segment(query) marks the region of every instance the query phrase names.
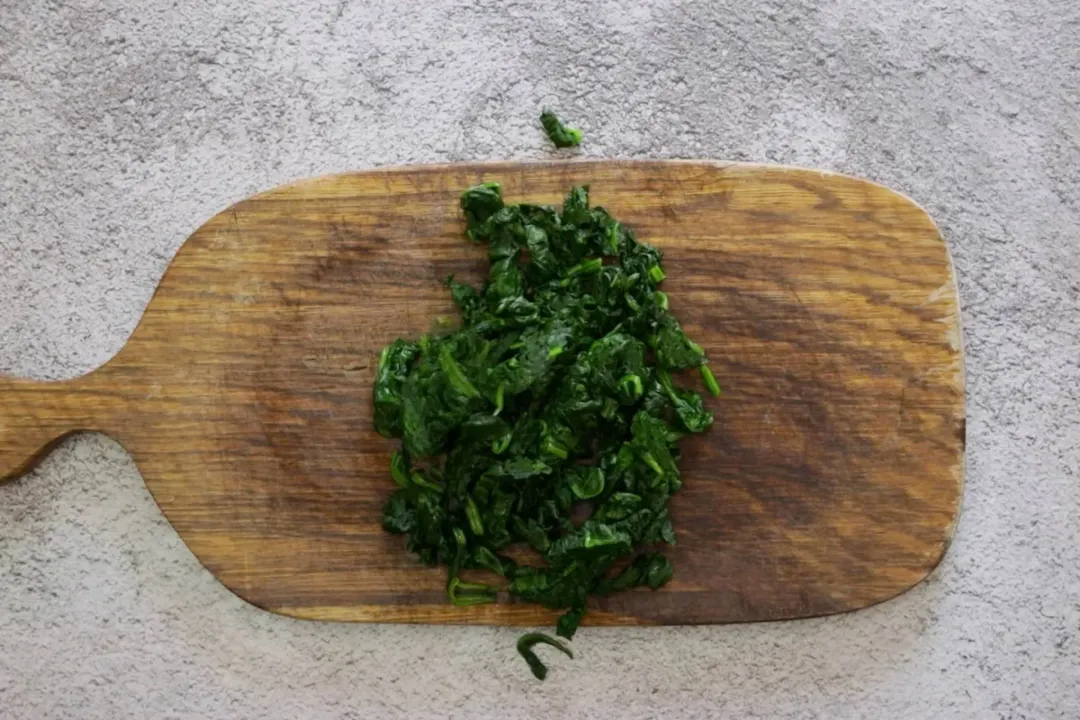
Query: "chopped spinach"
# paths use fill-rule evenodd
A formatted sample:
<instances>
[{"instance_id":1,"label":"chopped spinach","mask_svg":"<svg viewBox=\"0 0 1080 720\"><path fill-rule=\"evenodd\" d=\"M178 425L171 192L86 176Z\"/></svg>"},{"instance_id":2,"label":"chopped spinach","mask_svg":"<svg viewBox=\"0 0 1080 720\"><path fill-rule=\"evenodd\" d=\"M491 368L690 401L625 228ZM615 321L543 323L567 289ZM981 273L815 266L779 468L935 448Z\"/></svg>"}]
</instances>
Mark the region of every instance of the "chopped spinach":
<instances>
[{"instance_id":1,"label":"chopped spinach","mask_svg":"<svg viewBox=\"0 0 1080 720\"><path fill-rule=\"evenodd\" d=\"M546 110L541 113L540 120L544 131L557 148L575 147L580 145L582 138L582 130L569 127L563 124L553 112Z\"/></svg>"},{"instance_id":2,"label":"chopped spinach","mask_svg":"<svg viewBox=\"0 0 1080 720\"><path fill-rule=\"evenodd\" d=\"M464 321L459 329L410 341L396 339L380 356L374 387L374 427L384 436L402 439L402 449L392 454L390 474L397 488L385 504L383 527L406 538L406 548L428 565L446 565L448 600L459 607L495 601L500 588L515 598L562 611L556 634L571 639L586 612L587 599L643 585L657 590L671 578L674 569L664 554L642 548L676 542L666 504L680 487L679 442L683 434L705 432L714 420L698 392L676 385L671 373L697 367L712 394L720 391L701 347L690 340L668 309L668 297L656 287L665 278L660 253L599 207L590 207L587 187L572 188L560 211L548 206L504 204L498 184L489 183L468 189L461 198L469 239L487 246L490 263L487 281L480 290L448 278L447 285ZM538 679L547 671L530 648L540 641L570 652L547 635L528 634L517 645ZM503 553L511 546L531 547L544 561L523 565ZM502 578L499 585L463 579L468 571L486 571Z\"/></svg>"},{"instance_id":3,"label":"chopped spinach","mask_svg":"<svg viewBox=\"0 0 1080 720\"><path fill-rule=\"evenodd\" d=\"M526 661L535 677L540 680L545 680L547 673L547 668L532 649L537 644L546 644L556 648L572 659L573 655L572 651L559 641L541 633L526 633L518 640L517 647L518 651Z\"/></svg>"}]
</instances>

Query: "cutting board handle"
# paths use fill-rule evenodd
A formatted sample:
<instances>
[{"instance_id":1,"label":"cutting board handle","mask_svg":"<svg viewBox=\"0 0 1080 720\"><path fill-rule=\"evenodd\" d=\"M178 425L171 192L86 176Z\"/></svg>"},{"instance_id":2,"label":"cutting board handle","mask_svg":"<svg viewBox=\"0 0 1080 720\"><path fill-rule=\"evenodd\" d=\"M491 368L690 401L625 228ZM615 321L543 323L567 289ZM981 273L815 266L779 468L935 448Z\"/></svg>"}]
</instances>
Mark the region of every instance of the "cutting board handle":
<instances>
[{"instance_id":1,"label":"cutting board handle","mask_svg":"<svg viewBox=\"0 0 1080 720\"><path fill-rule=\"evenodd\" d=\"M111 427L110 419L118 412L123 410L124 400L102 391L98 373L94 372L74 379L62 381L38 381L4 376L0 376L0 481L14 479L31 470L59 441L76 432L91 430L105 430Z\"/></svg>"}]
</instances>

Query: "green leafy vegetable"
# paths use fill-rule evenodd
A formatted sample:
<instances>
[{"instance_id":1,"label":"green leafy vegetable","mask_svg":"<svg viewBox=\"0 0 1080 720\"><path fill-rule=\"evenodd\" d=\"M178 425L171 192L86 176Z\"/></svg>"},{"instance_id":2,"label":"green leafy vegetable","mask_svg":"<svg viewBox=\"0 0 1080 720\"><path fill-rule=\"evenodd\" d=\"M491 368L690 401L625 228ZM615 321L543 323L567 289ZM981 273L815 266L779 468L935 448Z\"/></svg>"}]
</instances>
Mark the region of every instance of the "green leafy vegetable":
<instances>
[{"instance_id":1,"label":"green leafy vegetable","mask_svg":"<svg viewBox=\"0 0 1080 720\"><path fill-rule=\"evenodd\" d=\"M564 125L552 111L544 110L540 117L541 124L549 139L559 148L574 147L580 145L582 138L582 131L576 128L572 128Z\"/></svg>"},{"instance_id":2,"label":"green leafy vegetable","mask_svg":"<svg viewBox=\"0 0 1080 720\"><path fill-rule=\"evenodd\" d=\"M573 658L572 651L556 639L541 633L527 633L518 640L517 647L518 651L526 661L535 677L540 680L545 680L547 673L547 668L532 649L537 644L546 644L556 648L569 657Z\"/></svg>"},{"instance_id":3,"label":"green leafy vegetable","mask_svg":"<svg viewBox=\"0 0 1080 720\"><path fill-rule=\"evenodd\" d=\"M587 187L572 188L561 207L504 204L498 184L488 183L468 189L460 198L470 240L487 245L490 265L486 283L480 289L449 279L446 285L464 320L460 328L414 341L397 340L382 352L374 383L375 428L385 436L402 439L402 448L391 456L390 475L396 488L384 507L383 528L406 537L406 548L426 564L447 566L447 597L457 607L495 602L499 591L562 612L556 633L569 640L587 613L587 599L637 587L661 588L673 575L672 563L654 547L676 541L666 504L682 483L678 466L680 437L706 431L714 421L699 392L677 385L671 373L696 367L710 393L720 393L702 348L689 339L669 310L668 296L656 287L665 279L661 254L600 207L590 207ZM539 679L547 673L531 648L539 641L569 651L547 635L525 635L517 647ZM523 565L503 553L513 545L532 548L543 560ZM473 571L487 571L503 579L497 586L465 578Z\"/></svg>"}]
</instances>

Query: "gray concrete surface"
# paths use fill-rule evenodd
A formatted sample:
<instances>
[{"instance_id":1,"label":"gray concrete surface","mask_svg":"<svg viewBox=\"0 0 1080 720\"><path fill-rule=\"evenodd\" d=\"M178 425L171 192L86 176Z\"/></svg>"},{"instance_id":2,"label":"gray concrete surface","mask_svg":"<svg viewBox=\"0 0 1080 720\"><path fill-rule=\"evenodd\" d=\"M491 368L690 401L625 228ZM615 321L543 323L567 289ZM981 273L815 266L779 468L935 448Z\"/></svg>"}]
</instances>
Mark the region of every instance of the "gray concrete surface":
<instances>
[{"instance_id":1,"label":"gray concrete surface","mask_svg":"<svg viewBox=\"0 0 1080 720\"><path fill-rule=\"evenodd\" d=\"M912 195L939 221L955 256L961 288L968 358L968 475L963 517L952 550L930 581L892 602L848 616L770 625L581 632L574 663L558 659L546 684L535 683L513 651L514 630L340 625L290 621L246 606L211 579L163 520L125 451L99 435L68 440L34 474L0 488L0 718L748 718L1080 718L1080 255L1080 6L1073 0L852 0L694 3L664 0L556 4L486 0L403 2L240 0L2 0L0 15L0 371L41 378L68 377L93 368L121 348L173 253L189 233L229 202L299 176L390 164L550 156L535 121L537 107L548 102L586 129L585 156L725 158L819 166L872 178Z\"/></svg>"}]
</instances>

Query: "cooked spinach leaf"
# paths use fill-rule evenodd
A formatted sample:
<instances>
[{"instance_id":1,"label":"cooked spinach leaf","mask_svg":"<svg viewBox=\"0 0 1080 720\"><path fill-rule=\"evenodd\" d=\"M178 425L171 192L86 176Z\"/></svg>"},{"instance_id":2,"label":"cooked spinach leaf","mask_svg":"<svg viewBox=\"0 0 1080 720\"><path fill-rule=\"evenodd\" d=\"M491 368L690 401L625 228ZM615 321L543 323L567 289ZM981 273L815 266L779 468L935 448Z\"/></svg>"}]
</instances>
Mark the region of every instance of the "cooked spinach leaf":
<instances>
[{"instance_id":1,"label":"cooked spinach leaf","mask_svg":"<svg viewBox=\"0 0 1080 720\"><path fill-rule=\"evenodd\" d=\"M535 677L540 680L545 680L547 673L547 668L532 649L537 644L546 644L556 648L569 657L573 658L572 651L556 639L541 633L527 633L518 640L517 647L518 651L526 661Z\"/></svg>"},{"instance_id":2,"label":"cooked spinach leaf","mask_svg":"<svg viewBox=\"0 0 1080 720\"><path fill-rule=\"evenodd\" d=\"M657 590L673 576L672 563L660 552L643 552L641 548L676 543L666 504L680 487L679 442L684 433L703 433L714 421L699 392L677 385L671 373L698 367L705 387L715 396L720 390L701 347L688 338L658 286L665 278L661 254L600 207L590 207L587 187L573 187L560 210L546 206L504 203L498 183L488 183L465 190L460 200L469 240L486 245L491 267L481 289L448 279L447 285L464 323L456 330L411 341L395 340L380 356L374 387L375 428L385 436L402 439L402 449L392 454L389 474L397 487L385 505L383 528L406 537L406 548L427 565L447 565L447 598L458 607L494 602L499 591L562 612L556 634L570 639L587 613L587 599L641 586ZM547 673L531 648L541 642L571 653L556 640L529 633L517 645L538 679ZM503 553L513 545L532 548L543 562L520 564ZM554 140L580 138L552 117L544 122ZM502 577L499 586L464 578L475 570Z\"/></svg>"},{"instance_id":3,"label":"cooked spinach leaf","mask_svg":"<svg viewBox=\"0 0 1080 720\"><path fill-rule=\"evenodd\" d=\"M572 128L564 125L553 112L546 110L541 113L540 119L542 127L550 140L559 148L574 147L580 145L582 138L582 131L576 128Z\"/></svg>"}]
</instances>

